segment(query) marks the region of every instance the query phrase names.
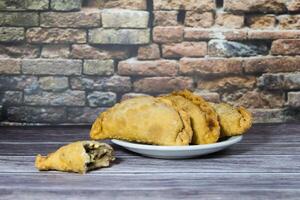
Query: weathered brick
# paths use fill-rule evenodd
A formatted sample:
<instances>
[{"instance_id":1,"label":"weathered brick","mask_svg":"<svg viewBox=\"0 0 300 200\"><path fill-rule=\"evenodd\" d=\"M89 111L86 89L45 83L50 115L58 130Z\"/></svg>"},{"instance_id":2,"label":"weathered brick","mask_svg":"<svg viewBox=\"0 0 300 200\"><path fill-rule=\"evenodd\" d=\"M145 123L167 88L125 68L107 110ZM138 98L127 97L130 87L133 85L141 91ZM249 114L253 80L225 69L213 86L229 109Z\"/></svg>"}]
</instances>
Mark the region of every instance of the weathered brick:
<instances>
[{"instance_id":1,"label":"weathered brick","mask_svg":"<svg viewBox=\"0 0 300 200\"><path fill-rule=\"evenodd\" d=\"M277 18L279 22L278 21L279 25L279 28L282 29L294 29L299 30L300 28L300 14L298 15L282 15L278 17Z\"/></svg>"},{"instance_id":2,"label":"weathered brick","mask_svg":"<svg viewBox=\"0 0 300 200\"><path fill-rule=\"evenodd\" d=\"M154 10L153 15L154 13L153 26L174 26L178 25L177 17L178 13L178 11L155 11Z\"/></svg>"},{"instance_id":3,"label":"weathered brick","mask_svg":"<svg viewBox=\"0 0 300 200\"><path fill-rule=\"evenodd\" d=\"M166 58L172 58L185 57L183 56L190 57L202 57L206 55L207 53L207 43L205 42L184 42L180 43L166 44L162 45L162 56Z\"/></svg>"},{"instance_id":4,"label":"weathered brick","mask_svg":"<svg viewBox=\"0 0 300 200\"><path fill-rule=\"evenodd\" d=\"M184 29L184 38L185 40L189 40L196 41L204 39L217 39L236 40L246 40L247 38L247 31L245 30L239 30L235 29L231 30L221 29L212 29L194 28L190 28L188 27Z\"/></svg>"},{"instance_id":5,"label":"weathered brick","mask_svg":"<svg viewBox=\"0 0 300 200\"><path fill-rule=\"evenodd\" d=\"M166 60L160 59L162 60L146 61L139 61L134 58L132 58L127 60L119 62L118 69L118 74L123 75L128 75L149 76L175 76L177 73L179 66L178 62L173 60Z\"/></svg>"},{"instance_id":6,"label":"weathered brick","mask_svg":"<svg viewBox=\"0 0 300 200\"><path fill-rule=\"evenodd\" d=\"M154 5L154 10L191 10L206 11L210 11L214 9L215 9L215 1L213 0L184 0L186 1L172 0L167 1L165 0L155 0L153 1Z\"/></svg>"},{"instance_id":7,"label":"weathered brick","mask_svg":"<svg viewBox=\"0 0 300 200\"><path fill-rule=\"evenodd\" d=\"M275 15L251 15L246 18L246 23L250 28L257 29L273 29L275 27L276 21Z\"/></svg>"},{"instance_id":8,"label":"weathered brick","mask_svg":"<svg viewBox=\"0 0 300 200\"><path fill-rule=\"evenodd\" d=\"M210 92L206 91L197 90L193 93L202 97L207 101L217 103L221 102L220 101L220 95L218 93L214 92Z\"/></svg>"},{"instance_id":9,"label":"weathered brick","mask_svg":"<svg viewBox=\"0 0 300 200\"><path fill-rule=\"evenodd\" d=\"M37 122L44 123L63 123L66 117L66 112L64 108L58 108L42 107L38 107L22 106L20 107L9 107L7 110L7 116L9 121L18 122L28 122L33 123Z\"/></svg>"},{"instance_id":10,"label":"weathered brick","mask_svg":"<svg viewBox=\"0 0 300 200\"><path fill-rule=\"evenodd\" d=\"M63 91L67 89L68 89L69 85L68 83L68 79L69 78L65 77L48 76L44 77L40 77L39 80L39 85L42 90L49 91L55 91L53 92Z\"/></svg>"},{"instance_id":11,"label":"weathered brick","mask_svg":"<svg viewBox=\"0 0 300 200\"><path fill-rule=\"evenodd\" d=\"M24 39L24 28L8 27L0 27L0 42L16 42L23 41Z\"/></svg>"},{"instance_id":12,"label":"weathered brick","mask_svg":"<svg viewBox=\"0 0 300 200\"><path fill-rule=\"evenodd\" d=\"M285 110L283 109L250 109L250 111L252 114L253 115L254 123L276 123L285 122Z\"/></svg>"},{"instance_id":13,"label":"weathered brick","mask_svg":"<svg viewBox=\"0 0 300 200\"><path fill-rule=\"evenodd\" d=\"M22 103L23 93L24 92L18 91L6 91L4 92L2 93L4 94L0 94L0 101L1 105L17 105Z\"/></svg>"},{"instance_id":14,"label":"weathered brick","mask_svg":"<svg viewBox=\"0 0 300 200\"><path fill-rule=\"evenodd\" d=\"M287 105L291 107L296 108L296 107L299 108L300 106L300 92L289 92L288 94L288 98Z\"/></svg>"},{"instance_id":15,"label":"weathered brick","mask_svg":"<svg viewBox=\"0 0 300 200\"><path fill-rule=\"evenodd\" d=\"M89 42L95 44L146 44L150 42L150 30L148 29L106 29L101 28L97 29L93 29L89 30Z\"/></svg>"},{"instance_id":16,"label":"weathered brick","mask_svg":"<svg viewBox=\"0 0 300 200\"><path fill-rule=\"evenodd\" d=\"M83 91L72 90L68 90L66 91L57 93L51 92L45 92L45 91L35 94L26 94L25 92L24 99L24 103L27 105L35 105L62 106L81 106L85 105L85 92Z\"/></svg>"},{"instance_id":17,"label":"weathered brick","mask_svg":"<svg viewBox=\"0 0 300 200\"><path fill-rule=\"evenodd\" d=\"M71 11L80 10L81 6L81 0L67 0L69 1L63 0L51 0L51 2L50 6L52 10L63 11Z\"/></svg>"},{"instance_id":18,"label":"weathered brick","mask_svg":"<svg viewBox=\"0 0 300 200\"><path fill-rule=\"evenodd\" d=\"M86 41L86 31L84 30L74 29L70 29L50 28L31 28L26 31L26 37L28 42L31 43L85 43Z\"/></svg>"},{"instance_id":19,"label":"weathered brick","mask_svg":"<svg viewBox=\"0 0 300 200\"><path fill-rule=\"evenodd\" d=\"M300 61L300 57L273 57L269 56L267 57L263 57L245 58L243 65L245 72L249 73L266 72L288 72L299 71L300 69L300 64L299 66Z\"/></svg>"},{"instance_id":20,"label":"weathered brick","mask_svg":"<svg viewBox=\"0 0 300 200\"><path fill-rule=\"evenodd\" d=\"M161 43L165 43L180 42L183 40L183 36L184 30L182 26L168 26L166 27L158 26L153 28L153 38L154 42Z\"/></svg>"},{"instance_id":21,"label":"weathered brick","mask_svg":"<svg viewBox=\"0 0 300 200\"><path fill-rule=\"evenodd\" d=\"M41 13L40 19L41 27L59 27L75 28L96 27L100 27L101 23L101 15L99 10L97 9L84 9L78 12L47 12Z\"/></svg>"},{"instance_id":22,"label":"weathered brick","mask_svg":"<svg viewBox=\"0 0 300 200\"><path fill-rule=\"evenodd\" d=\"M0 12L0 26L18 26L25 27L38 26L39 24L39 16L37 12L36 13L32 12Z\"/></svg>"},{"instance_id":23,"label":"weathered brick","mask_svg":"<svg viewBox=\"0 0 300 200\"><path fill-rule=\"evenodd\" d=\"M185 77L152 77L150 78L146 78L135 81L133 85L134 86L134 90L135 92L156 93L165 93L170 92L175 90L188 89L192 89L193 87L193 81L191 78Z\"/></svg>"},{"instance_id":24,"label":"weathered brick","mask_svg":"<svg viewBox=\"0 0 300 200\"><path fill-rule=\"evenodd\" d=\"M269 89L274 90L272 89L279 90L283 90L281 89L287 90L296 89L300 89L300 73L298 72L294 72L296 73L278 73L274 74L270 73L263 74L258 80L259 86L264 88L265 89Z\"/></svg>"},{"instance_id":25,"label":"weathered brick","mask_svg":"<svg viewBox=\"0 0 300 200\"><path fill-rule=\"evenodd\" d=\"M214 17L212 12L204 12L188 11L186 14L184 24L186 25L184 26L197 27L201 27L206 28L211 27L214 23Z\"/></svg>"},{"instance_id":26,"label":"weathered brick","mask_svg":"<svg viewBox=\"0 0 300 200\"><path fill-rule=\"evenodd\" d=\"M254 88L256 83L256 78L253 76L228 76L230 77L225 77L217 78L206 80L199 80L197 83L197 88L208 91L234 91L236 90L245 88L250 89Z\"/></svg>"},{"instance_id":27,"label":"weathered brick","mask_svg":"<svg viewBox=\"0 0 300 200\"><path fill-rule=\"evenodd\" d=\"M218 74L238 74L242 73L242 60L238 59L234 59L212 58L183 58L181 59L180 60L180 73L182 74L189 75L193 75Z\"/></svg>"},{"instance_id":28,"label":"weathered brick","mask_svg":"<svg viewBox=\"0 0 300 200\"><path fill-rule=\"evenodd\" d=\"M130 91L132 86L131 81L129 77L118 76L114 75L116 76L108 77L99 77L95 78L89 77L71 77L70 80L71 88L77 90L99 90L117 92L128 92Z\"/></svg>"},{"instance_id":29,"label":"weathered brick","mask_svg":"<svg viewBox=\"0 0 300 200\"><path fill-rule=\"evenodd\" d=\"M290 40L282 39L284 40L279 40L273 41L271 49L271 53L274 55L295 55L300 54L300 39L298 40Z\"/></svg>"},{"instance_id":30,"label":"weathered brick","mask_svg":"<svg viewBox=\"0 0 300 200\"><path fill-rule=\"evenodd\" d=\"M1 0L0 5L0 10L8 10L12 11L14 10L18 11L23 10L44 10L48 9L49 0L20 0L16 1L6 0Z\"/></svg>"},{"instance_id":31,"label":"weathered brick","mask_svg":"<svg viewBox=\"0 0 300 200\"><path fill-rule=\"evenodd\" d=\"M300 38L300 30L279 30L281 31L275 30L249 30L248 33L248 39L259 39L266 40L283 39L295 39Z\"/></svg>"},{"instance_id":32,"label":"weathered brick","mask_svg":"<svg viewBox=\"0 0 300 200\"><path fill-rule=\"evenodd\" d=\"M122 96L121 101L122 101L133 98L138 97L145 96L149 96L149 95L142 93L127 93L123 95Z\"/></svg>"},{"instance_id":33,"label":"weathered brick","mask_svg":"<svg viewBox=\"0 0 300 200\"><path fill-rule=\"evenodd\" d=\"M39 47L35 45L23 44L0 44L0 58L34 58L38 57L39 53Z\"/></svg>"},{"instance_id":34,"label":"weathered brick","mask_svg":"<svg viewBox=\"0 0 300 200\"><path fill-rule=\"evenodd\" d=\"M17 59L0 59L0 74L20 74L21 68L21 61Z\"/></svg>"},{"instance_id":35,"label":"weathered brick","mask_svg":"<svg viewBox=\"0 0 300 200\"><path fill-rule=\"evenodd\" d=\"M138 52L137 58L140 60L152 60L159 59L160 57L160 50L158 45L156 44L150 44L148 45L139 47Z\"/></svg>"},{"instance_id":36,"label":"weathered brick","mask_svg":"<svg viewBox=\"0 0 300 200\"><path fill-rule=\"evenodd\" d=\"M271 13L282 13L286 11L285 0L250 0L252 1L246 0L224 0L224 8L226 11L237 12L244 12L248 13L252 12Z\"/></svg>"},{"instance_id":37,"label":"weathered brick","mask_svg":"<svg viewBox=\"0 0 300 200\"><path fill-rule=\"evenodd\" d=\"M105 92L93 91L95 92L90 92L87 96L88 105L92 107L99 107L103 106L104 107L108 107L112 106L116 103L116 99L117 97L115 93L111 92Z\"/></svg>"},{"instance_id":38,"label":"weathered brick","mask_svg":"<svg viewBox=\"0 0 300 200\"><path fill-rule=\"evenodd\" d=\"M5 90L25 90L25 91L39 87L38 86L37 76L7 76L1 75L0 78L0 90L4 91Z\"/></svg>"},{"instance_id":39,"label":"weathered brick","mask_svg":"<svg viewBox=\"0 0 300 200\"><path fill-rule=\"evenodd\" d=\"M243 106L247 108L279 108L283 107L284 103L284 94L280 92L276 92L274 91L272 92L255 90L251 91L248 91L248 89L244 89L240 90L235 90L235 92L230 91L222 94L222 101L229 103L236 106Z\"/></svg>"},{"instance_id":40,"label":"weathered brick","mask_svg":"<svg viewBox=\"0 0 300 200\"><path fill-rule=\"evenodd\" d=\"M250 56L263 55L268 54L268 46L263 43L244 43L231 41L221 40L210 40L208 44L208 53L210 56L225 57L245 57Z\"/></svg>"},{"instance_id":41,"label":"weathered brick","mask_svg":"<svg viewBox=\"0 0 300 200\"><path fill-rule=\"evenodd\" d=\"M83 71L84 74L89 75L112 75L114 72L114 61L112 60L84 60Z\"/></svg>"},{"instance_id":42,"label":"weathered brick","mask_svg":"<svg viewBox=\"0 0 300 200\"><path fill-rule=\"evenodd\" d=\"M243 27L244 23L244 17L245 16L236 14L221 12L223 13L217 13L216 20L216 24L225 28L239 28Z\"/></svg>"},{"instance_id":43,"label":"weathered brick","mask_svg":"<svg viewBox=\"0 0 300 200\"><path fill-rule=\"evenodd\" d=\"M69 47L68 45L44 45L42 49L41 56L43 58L68 58L70 56L70 52Z\"/></svg>"},{"instance_id":44,"label":"weathered brick","mask_svg":"<svg viewBox=\"0 0 300 200\"><path fill-rule=\"evenodd\" d=\"M145 11L138 11L122 9L106 9L101 12L102 20L102 26L106 28L147 28L148 24L149 17L149 13Z\"/></svg>"},{"instance_id":45,"label":"weathered brick","mask_svg":"<svg viewBox=\"0 0 300 200\"><path fill-rule=\"evenodd\" d=\"M25 74L29 74L50 75L79 75L81 74L82 66L82 62L81 60L77 60L57 59L25 59L23 60L22 61L22 72Z\"/></svg>"},{"instance_id":46,"label":"weathered brick","mask_svg":"<svg viewBox=\"0 0 300 200\"><path fill-rule=\"evenodd\" d=\"M88 107L68 107L67 110L67 118L69 122L78 123L87 123L92 124L90 123L94 122L98 115L99 115L107 109L105 108L98 108L92 107L94 108Z\"/></svg>"},{"instance_id":47,"label":"weathered brick","mask_svg":"<svg viewBox=\"0 0 300 200\"><path fill-rule=\"evenodd\" d=\"M106 8L120 8L124 9L141 10L146 10L147 8L147 0L113 0L105 1L99 0L101 1L89 1L89 6L93 7L97 7L101 9Z\"/></svg>"},{"instance_id":48,"label":"weathered brick","mask_svg":"<svg viewBox=\"0 0 300 200\"><path fill-rule=\"evenodd\" d=\"M289 0L291 1L287 1L286 4L288 11L293 11L291 12L300 11L300 1L298 0Z\"/></svg>"},{"instance_id":49,"label":"weathered brick","mask_svg":"<svg viewBox=\"0 0 300 200\"><path fill-rule=\"evenodd\" d=\"M95 46L91 46L87 44L73 44L71 52L72 58L85 59L125 59L129 57L129 48L123 47L109 46L111 47Z\"/></svg>"}]
</instances>

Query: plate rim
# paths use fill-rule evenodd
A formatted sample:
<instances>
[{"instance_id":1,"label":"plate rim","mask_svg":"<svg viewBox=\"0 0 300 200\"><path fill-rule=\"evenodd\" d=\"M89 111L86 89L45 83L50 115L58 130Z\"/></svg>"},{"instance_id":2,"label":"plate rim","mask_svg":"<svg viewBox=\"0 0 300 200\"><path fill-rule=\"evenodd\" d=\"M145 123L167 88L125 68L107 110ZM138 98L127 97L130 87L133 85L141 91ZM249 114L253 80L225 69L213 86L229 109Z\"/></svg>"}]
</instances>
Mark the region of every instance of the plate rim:
<instances>
[{"instance_id":1,"label":"plate rim","mask_svg":"<svg viewBox=\"0 0 300 200\"><path fill-rule=\"evenodd\" d=\"M130 142L122 140L115 139L111 139L111 142L118 145L123 147L139 149L148 150L157 150L162 151L160 150L171 151L176 151L195 150L205 149L216 148L221 147L228 146L232 145L241 141L243 137L243 135L238 135L240 136L232 136L229 138L227 140L211 144L192 145L186 146L162 146L156 145L142 144Z\"/></svg>"}]
</instances>

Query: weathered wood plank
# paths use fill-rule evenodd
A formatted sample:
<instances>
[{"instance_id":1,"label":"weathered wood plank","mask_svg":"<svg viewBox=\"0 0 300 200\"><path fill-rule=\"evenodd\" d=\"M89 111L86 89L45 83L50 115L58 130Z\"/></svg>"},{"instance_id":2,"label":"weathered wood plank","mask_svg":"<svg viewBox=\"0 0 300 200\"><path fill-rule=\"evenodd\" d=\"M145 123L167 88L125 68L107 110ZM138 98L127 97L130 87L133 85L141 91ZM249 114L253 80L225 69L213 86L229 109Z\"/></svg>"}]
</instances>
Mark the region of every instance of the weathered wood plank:
<instances>
[{"instance_id":1,"label":"weathered wood plank","mask_svg":"<svg viewBox=\"0 0 300 200\"><path fill-rule=\"evenodd\" d=\"M107 174L116 173L175 173L174 174L183 172L188 173L199 173L197 172L206 173L247 173L245 172L254 173L295 173L300 172L300 155L286 156L272 156L256 155L255 157L247 155L238 156L226 155L228 156L216 155L214 156L195 159L177 160L171 160L153 159L142 157L118 157L114 164L108 168L104 168L90 172L89 174L100 174L107 173ZM0 173L41 173L45 174L48 172L39 172L34 166L35 157L29 156L24 157L22 156L0 156Z\"/></svg>"},{"instance_id":2,"label":"weathered wood plank","mask_svg":"<svg viewBox=\"0 0 300 200\"><path fill-rule=\"evenodd\" d=\"M227 155L300 155L300 144L296 143L275 143L257 144L237 143L229 148L222 151L216 153L216 154ZM5 143L0 145L0 155L4 156L8 155L13 156L34 156L37 154L46 154L56 150L58 148L66 143L41 144L23 143L25 144L15 143ZM127 156L134 155L138 155L128 151L116 145L112 144L112 145L116 151L116 155L119 156L125 155Z\"/></svg>"},{"instance_id":3,"label":"weathered wood plank","mask_svg":"<svg viewBox=\"0 0 300 200\"><path fill-rule=\"evenodd\" d=\"M57 127L0 127L0 143L11 142L36 142L34 143L43 142L70 142L80 140L85 140L89 139L89 126L61 126ZM245 135L241 143L267 143L265 142L274 143L300 143L300 124L271 124L262 125L254 125L252 129Z\"/></svg>"},{"instance_id":4,"label":"weathered wood plank","mask_svg":"<svg viewBox=\"0 0 300 200\"><path fill-rule=\"evenodd\" d=\"M202 200L212 199L225 200L239 199L246 200L252 200L279 199L298 200L300 195L300 190L295 190L285 189L269 190L261 188L253 190L242 189L238 189L238 191L228 191L211 189L207 191L204 191L200 189L180 189L176 188L172 189L154 190L133 190L135 189L128 190L106 191L99 189L92 190L90 189L81 190L83 189L69 190L59 190L45 189L41 190L35 189L29 188L31 189L16 189L12 190L8 189L0 189L0 196L2 200L13 200L20 199L24 200L41 199L62 199L66 200L83 199L113 199L124 200L133 199L137 200L170 199L179 199Z\"/></svg>"},{"instance_id":5,"label":"weathered wood plank","mask_svg":"<svg viewBox=\"0 0 300 200\"><path fill-rule=\"evenodd\" d=\"M34 174L23 174L20 173L16 174L0 174L0 189L9 189L13 190L18 189L33 189L46 190L50 188L54 190L75 190L96 189L104 191L137 190L153 190L180 189L206 191L226 191L249 190L257 190L262 189L269 190L286 189L299 190L300 180L300 173L180 173L176 174L162 173L133 174L120 173L118 174L88 174L84 175L70 174Z\"/></svg>"}]
</instances>

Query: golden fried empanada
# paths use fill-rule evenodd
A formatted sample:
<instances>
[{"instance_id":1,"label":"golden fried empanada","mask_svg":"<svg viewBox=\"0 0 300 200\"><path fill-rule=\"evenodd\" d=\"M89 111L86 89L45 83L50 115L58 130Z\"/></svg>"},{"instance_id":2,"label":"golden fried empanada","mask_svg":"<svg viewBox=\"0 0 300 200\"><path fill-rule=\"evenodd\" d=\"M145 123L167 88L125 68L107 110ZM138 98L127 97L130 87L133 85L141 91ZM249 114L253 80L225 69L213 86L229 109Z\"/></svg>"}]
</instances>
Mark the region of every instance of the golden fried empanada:
<instances>
[{"instance_id":1,"label":"golden fried empanada","mask_svg":"<svg viewBox=\"0 0 300 200\"><path fill-rule=\"evenodd\" d=\"M104 112L97 118L92 127L90 134L92 139L106 139L111 138L150 144L163 145L187 145L191 142L192 131L188 114L168 100L160 100L153 97L138 97L126 100L118 104Z\"/></svg>"},{"instance_id":2,"label":"golden fried empanada","mask_svg":"<svg viewBox=\"0 0 300 200\"><path fill-rule=\"evenodd\" d=\"M102 167L106 167L109 166L110 162L114 160L114 152L111 146L107 144L94 141L78 141L80 142L75 142L64 146L58 149L57 151L46 156L37 155L35 162L36 168L40 170L53 170L83 173L90 170Z\"/></svg>"},{"instance_id":3,"label":"golden fried empanada","mask_svg":"<svg viewBox=\"0 0 300 200\"><path fill-rule=\"evenodd\" d=\"M218 121L217 115L213 108L209 104L209 103L205 101L202 97L198 96L187 90L180 91L174 92L166 97L171 99L176 105L186 111L190 115L193 132L192 144L208 144L217 142L219 138L220 134L220 127Z\"/></svg>"},{"instance_id":4,"label":"golden fried empanada","mask_svg":"<svg viewBox=\"0 0 300 200\"><path fill-rule=\"evenodd\" d=\"M229 136L240 135L244 133L251 127L252 123L252 116L250 112L244 108L242 107L238 107L236 108L228 104L224 103L217 104L213 103L211 103L211 104L217 113L218 115L221 128L221 132L222 136Z\"/></svg>"}]
</instances>

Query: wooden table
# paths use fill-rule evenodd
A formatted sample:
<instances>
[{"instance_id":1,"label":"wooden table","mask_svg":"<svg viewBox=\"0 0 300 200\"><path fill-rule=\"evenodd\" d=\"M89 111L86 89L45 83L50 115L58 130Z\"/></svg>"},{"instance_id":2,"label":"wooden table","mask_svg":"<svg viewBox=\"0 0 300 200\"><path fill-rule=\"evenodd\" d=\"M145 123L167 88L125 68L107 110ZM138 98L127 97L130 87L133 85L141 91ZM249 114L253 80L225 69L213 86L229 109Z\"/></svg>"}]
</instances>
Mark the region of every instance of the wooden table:
<instances>
[{"instance_id":1,"label":"wooden table","mask_svg":"<svg viewBox=\"0 0 300 200\"><path fill-rule=\"evenodd\" d=\"M224 151L200 158L183 160L165 160L142 157L113 145L116 151L117 160L111 168L105 168L91 172L85 175L59 172L38 172L34 167L34 161L36 153L47 154L62 145L74 141L88 139L89 127L0 127L0 199L96 199L182 199L290 199L300 199L300 124L269 124L267 125L255 125L244 138L241 142Z\"/></svg>"}]
</instances>

